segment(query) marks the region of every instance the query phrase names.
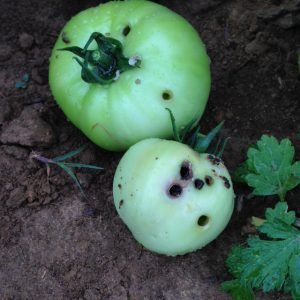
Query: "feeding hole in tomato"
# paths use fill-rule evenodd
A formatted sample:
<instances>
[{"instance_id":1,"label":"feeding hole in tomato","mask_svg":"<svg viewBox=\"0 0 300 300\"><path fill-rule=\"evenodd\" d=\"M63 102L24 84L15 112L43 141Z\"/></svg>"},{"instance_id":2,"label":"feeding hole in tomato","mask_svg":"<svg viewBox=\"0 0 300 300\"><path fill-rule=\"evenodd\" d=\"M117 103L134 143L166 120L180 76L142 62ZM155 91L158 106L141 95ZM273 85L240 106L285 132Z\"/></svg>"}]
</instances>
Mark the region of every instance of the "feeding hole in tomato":
<instances>
[{"instance_id":1,"label":"feeding hole in tomato","mask_svg":"<svg viewBox=\"0 0 300 300\"><path fill-rule=\"evenodd\" d=\"M198 219L197 224L202 227L206 226L209 222L209 217L205 215L201 215Z\"/></svg>"},{"instance_id":2,"label":"feeding hole in tomato","mask_svg":"<svg viewBox=\"0 0 300 300\"><path fill-rule=\"evenodd\" d=\"M181 166L180 171L180 175L182 180L188 180L192 178L193 176L192 167L190 162L186 161L184 161Z\"/></svg>"},{"instance_id":3,"label":"feeding hole in tomato","mask_svg":"<svg viewBox=\"0 0 300 300\"><path fill-rule=\"evenodd\" d=\"M180 196L181 196L183 190L181 186L180 185L176 183L177 184L172 184L169 189L169 191L168 191L170 196L176 198Z\"/></svg>"},{"instance_id":4,"label":"feeding hole in tomato","mask_svg":"<svg viewBox=\"0 0 300 300\"><path fill-rule=\"evenodd\" d=\"M201 190L202 189L204 185L204 181L200 179L195 179L194 184L195 188L199 190Z\"/></svg>"},{"instance_id":5,"label":"feeding hole in tomato","mask_svg":"<svg viewBox=\"0 0 300 300\"><path fill-rule=\"evenodd\" d=\"M210 176L205 176L205 183L210 186L212 185L214 181L212 177Z\"/></svg>"},{"instance_id":6,"label":"feeding hole in tomato","mask_svg":"<svg viewBox=\"0 0 300 300\"><path fill-rule=\"evenodd\" d=\"M128 25L124 27L122 33L124 37L125 35L125 37L130 33L131 29L132 28Z\"/></svg>"},{"instance_id":7,"label":"feeding hole in tomato","mask_svg":"<svg viewBox=\"0 0 300 300\"><path fill-rule=\"evenodd\" d=\"M122 198L119 203L119 209L123 206L124 202L124 200Z\"/></svg>"},{"instance_id":8,"label":"feeding hole in tomato","mask_svg":"<svg viewBox=\"0 0 300 300\"><path fill-rule=\"evenodd\" d=\"M167 101L172 99L173 97L173 93L171 91L167 90L165 90L164 92L163 90L162 96L163 100L166 100Z\"/></svg>"}]
</instances>

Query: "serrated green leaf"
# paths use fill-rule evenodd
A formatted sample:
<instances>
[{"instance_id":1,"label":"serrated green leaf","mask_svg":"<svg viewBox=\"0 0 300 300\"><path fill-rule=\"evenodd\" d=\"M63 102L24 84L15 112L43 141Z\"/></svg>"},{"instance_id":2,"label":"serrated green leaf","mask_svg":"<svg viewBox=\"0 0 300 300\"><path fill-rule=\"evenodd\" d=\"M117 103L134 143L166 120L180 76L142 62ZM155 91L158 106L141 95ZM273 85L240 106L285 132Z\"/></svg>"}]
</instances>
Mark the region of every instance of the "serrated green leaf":
<instances>
[{"instance_id":1,"label":"serrated green leaf","mask_svg":"<svg viewBox=\"0 0 300 300\"><path fill-rule=\"evenodd\" d=\"M246 161L238 171L237 175L237 179L246 181L249 186L254 188L253 194L256 195L266 196L278 194L281 200L284 200L287 191L297 186L300 182L300 162L293 163L295 151L290 139L284 139L279 142L275 137L271 136L263 135L256 145L249 148L247 154L248 159Z\"/></svg>"},{"instance_id":2,"label":"serrated green leaf","mask_svg":"<svg viewBox=\"0 0 300 300\"><path fill-rule=\"evenodd\" d=\"M244 163L240 165L237 169L234 174L233 179L236 182L245 183L247 182L245 176L249 174L250 170L249 171L248 165L245 161Z\"/></svg>"},{"instance_id":3,"label":"serrated green leaf","mask_svg":"<svg viewBox=\"0 0 300 300\"><path fill-rule=\"evenodd\" d=\"M295 213L287 211L287 203L278 203L275 208L266 210L266 221L257 229L268 236L271 240L264 240L257 236L250 237L247 242L247 247L234 246L226 262L230 271L240 284L255 289L261 289L265 292L276 291L280 291L284 290L290 292L293 298L299 300L300 280L300 231L291 225L295 219Z\"/></svg>"},{"instance_id":4,"label":"serrated green leaf","mask_svg":"<svg viewBox=\"0 0 300 300\"><path fill-rule=\"evenodd\" d=\"M299 161L295 163L291 166L290 172L291 174L286 184L287 191L288 190L290 190L294 188L298 185L300 184L300 163Z\"/></svg>"},{"instance_id":5,"label":"serrated green leaf","mask_svg":"<svg viewBox=\"0 0 300 300\"><path fill-rule=\"evenodd\" d=\"M259 175L255 174L249 174L245 176L245 177L247 184L254 189L252 193L254 195L266 196L273 195L278 193L278 187L277 180L272 177L268 175L263 174Z\"/></svg>"},{"instance_id":6,"label":"serrated green leaf","mask_svg":"<svg viewBox=\"0 0 300 300\"><path fill-rule=\"evenodd\" d=\"M255 300L255 296L252 289L248 286L247 285L243 285L239 280L230 280L232 281L227 281L222 283L221 286L221 290L231 295L234 300Z\"/></svg>"},{"instance_id":7,"label":"serrated green leaf","mask_svg":"<svg viewBox=\"0 0 300 300\"><path fill-rule=\"evenodd\" d=\"M232 247L230 254L227 259L226 262L227 265L231 274L235 277L240 277L243 271L245 261L243 259L243 247L235 245L235 246Z\"/></svg>"},{"instance_id":8,"label":"serrated green leaf","mask_svg":"<svg viewBox=\"0 0 300 300\"><path fill-rule=\"evenodd\" d=\"M277 203L274 209L270 208L267 208L265 214L267 221L269 221L269 223L272 223L278 219L285 223L289 225L291 225L295 222L296 216L294 211L288 211L288 206L286 202L281 202Z\"/></svg>"},{"instance_id":9,"label":"serrated green leaf","mask_svg":"<svg viewBox=\"0 0 300 300\"><path fill-rule=\"evenodd\" d=\"M300 298L300 249L298 249L298 252L295 256L294 255L290 261L289 266L290 274L290 290L292 294L293 299L295 299L299 300Z\"/></svg>"}]
</instances>

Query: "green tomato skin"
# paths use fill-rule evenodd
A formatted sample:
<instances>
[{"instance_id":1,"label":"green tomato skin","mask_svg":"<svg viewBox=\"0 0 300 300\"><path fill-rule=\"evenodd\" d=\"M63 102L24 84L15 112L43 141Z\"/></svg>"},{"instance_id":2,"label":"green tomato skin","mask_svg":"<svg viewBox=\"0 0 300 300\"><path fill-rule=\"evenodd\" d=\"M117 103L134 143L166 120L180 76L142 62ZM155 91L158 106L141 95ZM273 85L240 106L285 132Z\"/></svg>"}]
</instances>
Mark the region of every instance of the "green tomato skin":
<instances>
[{"instance_id":1,"label":"green tomato skin","mask_svg":"<svg viewBox=\"0 0 300 300\"><path fill-rule=\"evenodd\" d=\"M182 255L200 249L216 238L224 229L229 221L233 211L234 203L234 193L230 176L222 161L218 165L209 159L209 154L199 154L186 145L173 141L158 139L147 139L136 144L127 151L121 160L117 168L114 179L113 187L114 203L119 215L132 233L136 240L146 248L154 252L171 256ZM191 164L192 178L185 181L180 173L183 162ZM181 195L177 197L170 196L169 192L170 188L175 183L183 187ZM200 179L205 181L208 175L213 179L200 189L195 188L195 180Z\"/></svg>"},{"instance_id":2,"label":"green tomato skin","mask_svg":"<svg viewBox=\"0 0 300 300\"><path fill-rule=\"evenodd\" d=\"M179 15L160 5L151 2L139 0L113 1L86 10L73 17L64 27L54 47L50 58L49 75L50 88L57 102L70 121L81 130L95 143L104 149L117 151L123 150L143 139L151 137L157 137L164 138L172 136L172 130L168 114L164 107L170 108L176 117L178 128L184 127L192 121L197 122L203 114L209 94L211 82L210 73L210 60L206 52L205 47L197 33L190 24ZM83 47L92 33L97 31L119 40L123 45L125 57L131 57L137 55L141 58L141 67L123 72L116 81L109 85L91 84L84 82L81 78L81 67L73 58L75 54L65 51L56 51L62 48L74 46ZM123 29L129 25L131 30L127 36L122 35ZM165 100L162 96L164 92L170 93L171 99Z\"/></svg>"}]
</instances>

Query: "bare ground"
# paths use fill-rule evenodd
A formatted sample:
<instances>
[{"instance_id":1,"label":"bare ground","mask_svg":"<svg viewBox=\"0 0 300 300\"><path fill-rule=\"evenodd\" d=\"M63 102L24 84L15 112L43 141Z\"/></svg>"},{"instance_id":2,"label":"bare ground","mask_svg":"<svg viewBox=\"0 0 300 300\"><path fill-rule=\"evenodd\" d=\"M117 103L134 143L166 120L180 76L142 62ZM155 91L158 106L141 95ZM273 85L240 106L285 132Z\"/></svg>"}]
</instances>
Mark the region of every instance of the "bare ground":
<instances>
[{"instance_id":1,"label":"bare ground","mask_svg":"<svg viewBox=\"0 0 300 300\"><path fill-rule=\"evenodd\" d=\"M87 142L86 138L68 122L53 100L48 88L48 57L57 36L63 25L73 14L99 2L95 1L24 0L14 1L1 0L0 57L0 276L0 299L190 299L230 299L218 289L221 282L230 278L225 266L225 260L232 245L237 242L245 242L247 235L247 219L252 215L262 215L264 208L274 204L276 199L271 197L240 201L250 191L243 186L235 185L240 212L236 210L230 224L219 238L202 250L184 256L173 258L157 255L144 249L134 241L130 233L118 217L114 208L112 196L112 181L114 172L122 153L108 153L91 144L78 158L82 163L94 164L106 167L104 172L83 172L77 173L89 199L84 198L65 174L53 166L48 181L45 167L29 158L33 152L52 157L68 152ZM217 0L159 1L187 18L196 28L205 42L212 61L213 86L208 107L201 123L203 130L208 130L223 118L226 122L222 135L231 137L224 159L232 172L245 157L247 147L265 132L280 138L289 137L295 145L297 158L300 159L300 82L295 56L300 46L300 1ZM299 188L289 194L288 202L291 208L300 211ZM31 76L26 89L16 89L15 84L27 73ZM280 294L263 295L257 292L257 298L262 300L290 298Z\"/></svg>"}]
</instances>

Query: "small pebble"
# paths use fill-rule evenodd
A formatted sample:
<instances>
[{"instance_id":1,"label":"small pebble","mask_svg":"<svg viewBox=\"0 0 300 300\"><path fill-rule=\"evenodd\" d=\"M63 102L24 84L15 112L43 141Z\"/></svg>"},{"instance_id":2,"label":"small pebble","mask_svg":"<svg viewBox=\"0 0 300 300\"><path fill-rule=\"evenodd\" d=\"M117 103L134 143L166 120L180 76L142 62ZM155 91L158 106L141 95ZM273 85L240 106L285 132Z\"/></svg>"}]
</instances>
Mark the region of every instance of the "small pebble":
<instances>
[{"instance_id":1,"label":"small pebble","mask_svg":"<svg viewBox=\"0 0 300 300\"><path fill-rule=\"evenodd\" d=\"M31 48L33 44L34 40L33 36L27 33L23 33L19 35L19 44L21 48L25 50Z\"/></svg>"},{"instance_id":2,"label":"small pebble","mask_svg":"<svg viewBox=\"0 0 300 300\"><path fill-rule=\"evenodd\" d=\"M5 61L9 59L11 57L12 53L12 48L8 45L0 45L0 61Z\"/></svg>"}]
</instances>

